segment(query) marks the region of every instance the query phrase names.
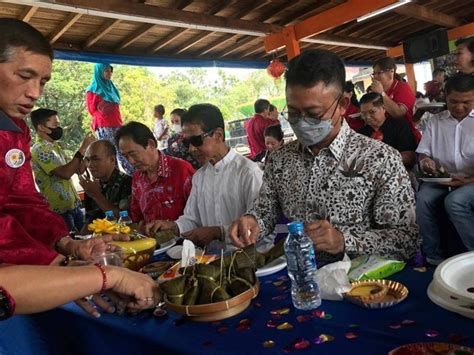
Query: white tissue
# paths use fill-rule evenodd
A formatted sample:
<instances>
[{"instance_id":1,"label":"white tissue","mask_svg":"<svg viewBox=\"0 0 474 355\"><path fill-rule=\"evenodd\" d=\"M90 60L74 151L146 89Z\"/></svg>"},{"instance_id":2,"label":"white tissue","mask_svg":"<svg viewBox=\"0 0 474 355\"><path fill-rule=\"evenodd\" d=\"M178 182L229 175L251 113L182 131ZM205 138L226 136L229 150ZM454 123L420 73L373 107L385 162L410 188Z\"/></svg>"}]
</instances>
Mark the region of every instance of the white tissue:
<instances>
[{"instance_id":1,"label":"white tissue","mask_svg":"<svg viewBox=\"0 0 474 355\"><path fill-rule=\"evenodd\" d=\"M184 267L192 265L196 262L196 252L195 245L189 240L185 239L183 242L182 250L181 255L181 267Z\"/></svg>"},{"instance_id":2,"label":"white tissue","mask_svg":"<svg viewBox=\"0 0 474 355\"><path fill-rule=\"evenodd\" d=\"M328 264L316 271L316 279L319 285L322 299L329 300L343 300L343 293L348 292L352 289L347 275L351 265L350 258L345 254L343 260L335 263Z\"/></svg>"}]
</instances>

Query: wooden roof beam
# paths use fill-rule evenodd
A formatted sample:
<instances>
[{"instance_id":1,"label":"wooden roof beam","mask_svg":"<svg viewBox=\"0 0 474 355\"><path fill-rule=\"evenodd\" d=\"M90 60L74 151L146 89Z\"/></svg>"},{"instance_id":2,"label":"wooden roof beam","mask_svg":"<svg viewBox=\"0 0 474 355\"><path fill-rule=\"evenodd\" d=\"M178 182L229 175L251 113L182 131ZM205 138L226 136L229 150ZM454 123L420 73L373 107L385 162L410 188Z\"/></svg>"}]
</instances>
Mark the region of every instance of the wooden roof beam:
<instances>
[{"instance_id":1,"label":"wooden roof beam","mask_svg":"<svg viewBox=\"0 0 474 355\"><path fill-rule=\"evenodd\" d=\"M209 33L205 32L204 32L197 35L186 41L173 50L174 54L179 54L185 51L194 45L198 43L203 40L203 39L209 35Z\"/></svg>"},{"instance_id":2,"label":"wooden roof beam","mask_svg":"<svg viewBox=\"0 0 474 355\"><path fill-rule=\"evenodd\" d=\"M243 47L244 47L258 39L260 38L249 37L251 38L246 38L244 39L235 46L233 48L225 50L219 54L219 56L224 57L225 57L238 50Z\"/></svg>"},{"instance_id":3,"label":"wooden roof beam","mask_svg":"<svg viewBox=\"0 0 474 355\"><path fill-rule=\"evenodd\" d=\"M48 38L51 44L55 43L82 15L83 14L71 13L63 21L49 36Z\"/></svg>"},{"instance_id":4,"label":"wooden roof beam","mask_svg":"<svg viewBox=\"0 0 474 355\"><path fill-rule=\"evenodd\" d=\"M448 40L452 40L464 37L474 35L474 22L471 23L451 29L447 31ZM395 47L389 48L386 53L387 56L395 58L403 56L403 44Z\"/></svg>"},{"instance_id":5,"label":"wooden roof beam","mask_svg":"<svg viewBox=\"0 0 474 355\"><path fill-rule=\"evenodd\" d=\"M20 16L20 20L25 22L29 22L34 15L38 9L38 7L36 6L28 6L23 12Z\"/></svg>"},{"instance_id":6,"label":"wooden roof beam","mask_svg":"<svg viewBox=\"0 0 474 355\"><path fill-rule=\"evenodd\" d=\"M410 3L403 6L397 8L393 10L395 12L401 15L414 18L426 22L449 28L458 27L462 25L462 22L454 16L447 15L443 13L429 8L425 6L419 5L414 3Z\"/></svg>"},{"instance_id":7,"label":"wooden roof beam","mask_svg":"<svg viewBox=\"0 0 474 355\"><path fill-rule=\"evenodd\" d=\"M163 38L154 43L153 45L149 47L148 52L150 53L154 53L158 51L165 46L170 43L178 37L185 33L189 31L189 29L185 28L181 28L176 30L175 30Z\"/></svg>"},{"instance_id":8,"label":"wooden roof beam","mask_svg":"<svg viewBox=\"0 0 474 355\"><path fill-rule=\"evenodd\" d=\"M150 24L146 24L141 26L135 31L128 36L119 44L115 50L121 50L129 46L136 41L151 31L155 26L156 25Z\"/></svg>"},{"instance_id":9,"label":"wooden roof beam","mask_svg":"<svg viewBox=\"0 0 474 355\"><path fill-rule=\"evenodd\" d=\"M359 17L397 2L397 0L366 0L362 1L354 0L348 0L348 1L317 14L307 19L289 27L293 27L296 40L301 40L308 37L325 31L358 18ZM269 52L287 45L282 31L279 32L264 38L265 50Z\"/></svg>"},{"instance_id":10,"label":"wooden roof beam","mask_svg":"<svg viewBox=\"0 0 474 355\"><path fill-rule=\"evenodd\" d=\"M85 40L84 48L89 48L91 47L98 41L103 37L109 33L113 28L115 26L121 22L121 20L116 20L110 19L105 22L100 28L87 38L86 42Z\"/></svg>"},{"instance_id":11,"label":"wooden roof beam","mask_svg":"<svg viewBox=\"0 0 474 355\"><path fill-rule=\"evenodd\" d=\"M252 36L261 36L279 31L282 27L269 24L257 22L212 15L203 16L202 14L193 12L148 5L140 3L118 0L99 1L95 0L48 0L48 2L38 2L31 0L18 0L24 3L28 3L37 4L41 7L79 13L87 13L87 15L113 18L145 23L199 30L241 34Z\"/></svg>"}]
</instances>

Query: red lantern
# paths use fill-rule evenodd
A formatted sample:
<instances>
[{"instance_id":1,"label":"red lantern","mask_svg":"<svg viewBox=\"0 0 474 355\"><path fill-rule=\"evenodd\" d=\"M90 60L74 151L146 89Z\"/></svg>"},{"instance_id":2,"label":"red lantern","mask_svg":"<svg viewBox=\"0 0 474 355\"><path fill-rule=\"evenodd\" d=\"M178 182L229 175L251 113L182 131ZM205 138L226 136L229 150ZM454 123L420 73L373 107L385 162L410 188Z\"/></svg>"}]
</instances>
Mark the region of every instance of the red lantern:
<instances>
[{"instance_id":1,"label":"red lantern","mask_svg":"<svg viewBox=\"0 0 474 355\"><path fill-rule=\"evenodd\" d=\"M273 59L267 67L267 73L271 76L276 79L280 77L284 72L286 68L284 64L279 61L278 59Z\"/></svg>"}]
</instances>

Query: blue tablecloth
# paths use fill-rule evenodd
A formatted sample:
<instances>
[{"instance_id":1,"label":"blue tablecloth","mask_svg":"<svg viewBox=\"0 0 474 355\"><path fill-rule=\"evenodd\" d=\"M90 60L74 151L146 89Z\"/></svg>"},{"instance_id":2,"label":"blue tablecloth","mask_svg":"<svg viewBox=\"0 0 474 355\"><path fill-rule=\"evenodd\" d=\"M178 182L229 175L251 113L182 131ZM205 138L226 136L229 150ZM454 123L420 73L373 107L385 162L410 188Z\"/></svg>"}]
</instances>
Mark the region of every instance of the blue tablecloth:
<instances>
[{"instance_id":1,"label":"blue tablecloth","mask_svg":"<svg viewBox=\"0 0 474 355\"><path fill-rule=\"evenodd\" d=\"M104 315L99 319L91 318L72 303L48 312L31 316L18 316L0 323L0 354L102 354L214 353L265 354L282 353L282 349L301 337L311 342L311 347L305 352L327 354L384 354L400 345L414 342L447 341L455 334L470 337L461 344L474 347L474 321L443 309L432 303L426 295L426 289L432 278L433 269L423 273L408 268L391 278L406 285L409 289L409 296L405 301L394 307L381 310L367 310L346 302L324 301L320 309L331 315L332 319L315 318L301 323L297 321L296 316L309 313L295 310L292 306L289 292L283 292L271 282L286 274L286 270L261 279L261 292L248 309L235 317L221 321L220 325L187 321L182 322L181 317L170 312L165 318L155 318L149 312L134 316ZM272 319L270 311L290 306L290 313L273 320L278 323L289 322L294 326L290 331L266 327L267 322ZM317 345L311 341L321 334L333 335L335 340ZM389 325L411 319L416 323L393 330ZM237 330L237 324L243 319L249 319L250 325L249 330ZM274 348L264 348L262 342L272 339L275 343ZM428 329L440 334L431 339L425 334ZM346 332L353 332L358 336L354 339L346 339ZM278 295L288 295L285 300L271 300ZM349 327L355 324L359 327Z\"/></svg>"}]
</instances>

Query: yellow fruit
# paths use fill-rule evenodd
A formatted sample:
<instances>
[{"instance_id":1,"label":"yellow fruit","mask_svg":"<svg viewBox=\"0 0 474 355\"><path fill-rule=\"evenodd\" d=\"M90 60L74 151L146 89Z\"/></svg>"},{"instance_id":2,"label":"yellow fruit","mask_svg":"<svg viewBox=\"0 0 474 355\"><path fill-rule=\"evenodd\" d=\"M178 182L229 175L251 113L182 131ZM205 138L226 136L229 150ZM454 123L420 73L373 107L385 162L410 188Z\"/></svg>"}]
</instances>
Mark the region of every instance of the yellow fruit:
<instances>
[{"instance_id":1,"label":"yellow fruit","mask_svg":"<svg viewBox=\"0 0 474 355\"><path fill-rule=\"evenodd\" d=\"M125 254L134 254L134 253L149 249L150 248L154 248L156 245L156 240L153 238L143 238L145 239L140 239L133 241L114 241L110 242L110 244L121 247L122 249Z\"/></svg>"}]
</instances>

